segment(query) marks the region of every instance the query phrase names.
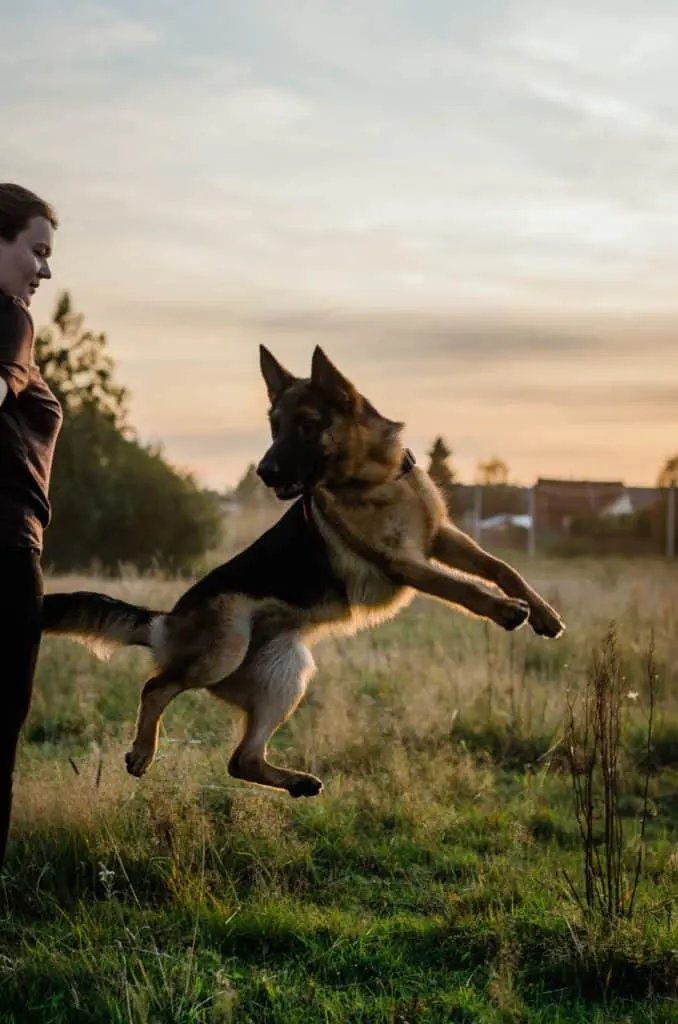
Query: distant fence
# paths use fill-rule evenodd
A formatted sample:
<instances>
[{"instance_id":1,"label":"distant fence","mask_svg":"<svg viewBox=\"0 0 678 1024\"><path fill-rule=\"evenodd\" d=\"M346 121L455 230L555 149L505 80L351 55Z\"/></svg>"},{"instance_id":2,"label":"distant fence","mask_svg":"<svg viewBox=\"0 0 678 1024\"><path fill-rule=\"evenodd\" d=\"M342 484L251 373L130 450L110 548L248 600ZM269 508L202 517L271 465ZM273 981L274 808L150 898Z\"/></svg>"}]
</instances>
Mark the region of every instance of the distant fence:
<instances>
[{"instance_id":1,"label":"distant fence","mask_svg":"<svg viewBox=\"0 0 678 1024\"><path fill-rule=\"evenodd\" d=\"M452 513L455 521L485 547L523 550L531 556L540 553L564 555L648 555L675 558L677 548L676 485L666 488L626 488L619 484L541 480L531 488L504 488L507 498L506 509L502 510L502 488L482 485L457 488L456 510L452 501Z\"/></svg>"}]
</instances>

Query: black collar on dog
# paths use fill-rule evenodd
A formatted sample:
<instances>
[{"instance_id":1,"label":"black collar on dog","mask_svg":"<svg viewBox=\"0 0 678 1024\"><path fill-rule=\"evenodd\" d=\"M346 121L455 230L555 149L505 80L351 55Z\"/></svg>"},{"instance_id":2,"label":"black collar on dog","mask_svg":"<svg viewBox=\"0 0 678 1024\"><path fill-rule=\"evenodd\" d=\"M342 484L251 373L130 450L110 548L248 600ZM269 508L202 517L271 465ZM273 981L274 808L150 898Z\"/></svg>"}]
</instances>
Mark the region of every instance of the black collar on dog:
<instances>
[{"instance_id":1,"label":"black collar on dog","mask_svg":"<svg viewBox=\"0 0 678 1024\"><path fill-rule=\"evenodd\" d=\"M408 474L413 469L416 464L416 458L410 448L405 449L398 479Z\"/></svg>"},{"instance_id":2,"label":"black collar on dog","mask_svg":"<svg viewBox=\"0 0 678 1024\"><path fill-rule=\"evenodd\" d=\"M405 449L399 473L397 479L399 479L408 474L413 469L416 464L416 459L414 454L410 448ZM302 506L305 520L310 525L314 525L311 512L311 490L304 490L302 497Z\"/></svg>"}]
</instances>

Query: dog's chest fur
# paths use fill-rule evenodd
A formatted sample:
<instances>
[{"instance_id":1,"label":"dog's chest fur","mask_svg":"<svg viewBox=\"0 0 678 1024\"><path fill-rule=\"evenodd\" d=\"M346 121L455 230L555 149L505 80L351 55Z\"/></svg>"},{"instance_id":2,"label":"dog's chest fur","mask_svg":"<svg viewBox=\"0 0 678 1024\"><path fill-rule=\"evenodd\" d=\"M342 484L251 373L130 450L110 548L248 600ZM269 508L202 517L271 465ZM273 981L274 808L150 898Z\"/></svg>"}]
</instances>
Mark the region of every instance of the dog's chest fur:
<instances>
[{"instance_id":1,"label":"dog's chest fur","mask_svg":"<svg viewBox=\"0 0 678 1024\"><path fill-rule=\"evenodd\" d=\"M317 526L327 545L330 560L335 574L344 584L353 628L363 628L381 621L390 616L411 599L413 595L409 589L398 586L391 581L380 568L367 560L344 543L329 523L318 517Z\"/></svg>"}]
</instances>

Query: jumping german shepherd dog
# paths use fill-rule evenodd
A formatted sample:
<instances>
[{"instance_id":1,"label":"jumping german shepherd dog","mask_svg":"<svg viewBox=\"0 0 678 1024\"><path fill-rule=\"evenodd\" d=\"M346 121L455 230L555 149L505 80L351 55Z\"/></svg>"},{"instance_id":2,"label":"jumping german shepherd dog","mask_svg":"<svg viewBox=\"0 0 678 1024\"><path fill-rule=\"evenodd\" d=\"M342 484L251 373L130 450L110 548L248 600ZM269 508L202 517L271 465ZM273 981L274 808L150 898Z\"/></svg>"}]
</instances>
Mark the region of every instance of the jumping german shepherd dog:
<instances>
[{"instance_id":1,"label":"jumping german shepherd dog","mask_svg":"<svg viewBox=\"0 0 678 1024\"><path fill-rule=\"evenodd\" d=\"M272 443L257 468L261 479L283 500L297 498L279 521L248 548L208 574L184 593L169 613L160 613L90 592L47 595L44 604L44 632L70 636L90 644L149 646L158 669L142 690L135 738L125 761L130 774L140 777L152 763L157 747L160 717L170 702L185 689L202 688L245 712L244 734L229 762L230 775L261 785L285 790L293 797L318 795L323 784L313 775L276 766L267 761L267 745L274 731L293 713L303 696L315 667L309 648L328 632L349 634L393 617L419 591L514 631L527 620L536 633L554 639L564 628L558 615L513 568L484 551L447 519L443 500L427 473L418 467L400 439L403 425L381 416L317 347L313 353L311 378L296 379L262 345L259 358L269 397ZM446 566L496 584L503 595L447 570Z\"/></svg>"}]
</instances>

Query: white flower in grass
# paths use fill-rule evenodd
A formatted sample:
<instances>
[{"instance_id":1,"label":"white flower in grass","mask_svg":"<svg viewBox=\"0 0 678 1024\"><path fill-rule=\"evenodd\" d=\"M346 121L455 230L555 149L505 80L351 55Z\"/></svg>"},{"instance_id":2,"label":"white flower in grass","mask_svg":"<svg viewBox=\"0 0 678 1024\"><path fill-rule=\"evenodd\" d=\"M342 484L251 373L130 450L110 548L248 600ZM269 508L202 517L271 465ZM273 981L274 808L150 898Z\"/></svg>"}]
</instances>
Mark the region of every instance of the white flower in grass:
<instances>
[{"instance_id":1,"label":"white flower in grass","mask_svg":"<svg viewBox=\"0 0 678 1024\"><path fill-rule=\"evenodd\" d=\"M113 891L113 885L115 878L115 872L107 867L103 862L100 861L98 877L105 890L106 897L110 899Z\"/></svg>"}]
</instances>

